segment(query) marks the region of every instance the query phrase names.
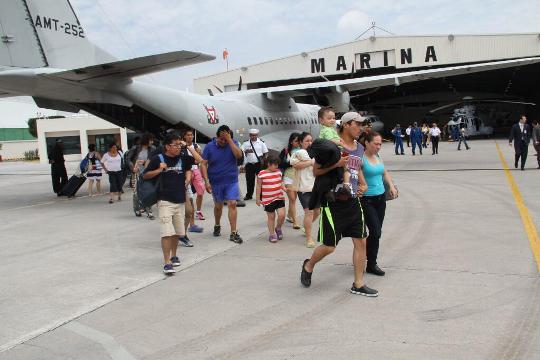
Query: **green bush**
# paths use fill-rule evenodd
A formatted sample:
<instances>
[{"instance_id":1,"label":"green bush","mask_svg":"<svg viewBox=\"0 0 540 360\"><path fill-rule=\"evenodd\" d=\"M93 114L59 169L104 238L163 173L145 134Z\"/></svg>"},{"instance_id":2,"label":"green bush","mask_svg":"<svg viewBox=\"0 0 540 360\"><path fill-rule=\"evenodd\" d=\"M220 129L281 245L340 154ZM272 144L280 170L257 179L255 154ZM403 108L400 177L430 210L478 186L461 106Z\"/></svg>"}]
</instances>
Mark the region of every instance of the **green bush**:
<instances>
[{"instance_id":1,"label":"green bush","mask_svg":"<svg viewBox=\"0 0 540 360\"><path fill-rule=\"evenodd\" d=\"M29 161L30 160L38 160L39 158L39 153L37 148L36 150L34 150L26 151L24 154L25 160Z\"/></svg>"}]
</instances>

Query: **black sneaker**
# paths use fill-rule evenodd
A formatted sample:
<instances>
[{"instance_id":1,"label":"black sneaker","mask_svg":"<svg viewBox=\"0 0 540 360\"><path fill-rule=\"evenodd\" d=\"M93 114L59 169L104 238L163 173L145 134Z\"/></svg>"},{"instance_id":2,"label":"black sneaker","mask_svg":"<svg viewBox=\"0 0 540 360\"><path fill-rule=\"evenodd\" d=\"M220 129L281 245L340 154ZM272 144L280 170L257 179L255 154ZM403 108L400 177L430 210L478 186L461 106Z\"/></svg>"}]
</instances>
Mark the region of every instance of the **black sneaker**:
<instances>
[{"instance_id":1,"label":"black sneaker","mask_svg":"<svg viewBox=\"0 0 540 360\"><path fill-rule=\"evenodd\" d=\"M366 268L366 272L369 273L379 276L383 276L385 275L385 271L384 271L376 264L370 265L368 264Z\"/></svg>"},{"instance_id":2,"label":"black sneaker","mask_svg":"<svg viewBox=\"0 0 540 360\"><path fill-rule=\"evenodd\" d=\"M172 264L165 264L163 268L163 272L167 275L171 275L175 273L176 272Z\"/></svg>"},{"instance_id":3,"label":"black sneaker","mask_svg":"<svg viewBox=\"0 0 540 360\"><path fill-rule=\"evenodd\" d=\"M365 285L359 288L356 287L354 283L353 283L351 288L350 291L352 294L360 295L368 297L377 297L379 294L377 290L373 289L370 288Z\"/></svg>"},{"instance_id":4,"label":"black sneaker","mask_svg":"<svg viewBox=\"0 0 540 360\"><path fill-rule=\"evenodd\" d=\"M214 227L213 236L216 237L217 237L221 235L221 229L220 225L215 225Z\"/></svg>"},{"instance_id":5,"label":"black sneaker","mask_svg":"<svg viewBox=\"0 0 540 360\"><path fill-rule=\"evenodd\" d=\"M245 207L246 205L245 201L241 200L237 200L236 205L238 207Z\"/></svg>"},{"instance_id":6,"label":"black sneaker","mask_svg":"<svg viewBox=\"0 0 540 360\"><path fill-rule=\"evenodd\" d=\"M301 278L300 277L301 282L304 287L310 287L311 283L311 279L312 273L306 271L305 269L305 265L309 260L310 259L305 259L302 265Z\"/></svg>"},{"instance_id":7,"label":"black sneaker","mask_svg":"<svg viewBox=\"0 0 540 360\"><path fill-rule=\"evenodd\" d=\"M173 267L177 267L181 265L180 260L177 256L175 256L170 259L171 261L171 263Z\"/></svg>"},{"instance_id":8,"label":"black sneaker","mask_svg":"<svg viewBox=\"0 0 540 360\"><path fill-rule=\"evenodd\" d=\"M186 235L184 236L180 236L178 240L180 245L184 246L185 247L191 247L195 246L193 244Z\"/></svg>"},{"instance_id":9,"label":"black sneaker","mask_svg":"<svg viewBox=\"0 0 540 360\"><path fill-rule=\"evenodd\" d=\"M142 215L140 211L139 210L135 210L134 212L136 217L141 217Z\"/></svg>"},{"instance_id":10,"label":"black sneaker","mask_svg":"<svg viewBox=\"0 0 540 360\"><path fill-rule=\"evenodd\" d=\"M229 240L238 244L242 244L243 242L243 240L238 233L239 232L235 232L230 234Z\"/></svg>"}]
</instances>

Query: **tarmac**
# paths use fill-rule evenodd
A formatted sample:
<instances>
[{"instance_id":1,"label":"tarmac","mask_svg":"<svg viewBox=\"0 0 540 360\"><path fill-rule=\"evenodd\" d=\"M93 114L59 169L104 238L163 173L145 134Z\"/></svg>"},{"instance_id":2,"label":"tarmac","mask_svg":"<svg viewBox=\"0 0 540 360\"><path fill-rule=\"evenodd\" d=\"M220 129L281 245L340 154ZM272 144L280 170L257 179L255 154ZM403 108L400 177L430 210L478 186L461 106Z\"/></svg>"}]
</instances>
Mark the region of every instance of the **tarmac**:
<instances>
[{"instance_id":1,"label":"tarmac","mask_svg":"<svg viewBox=\"0 0 540 360\"><path fill-rule=\"evenodd\" d=\"M366 274L366 284L380 291L378 299L349 294L353 277L351 240L343 239L335 252L316 266L311 287L306 289L299 282L301 263L313 250L305 247L303 234L286 223L283 240L276 244L267 242L266 215L250 200L245 208L239 208L239 230L245 242L241 246L228 241L229 228L224 215L221 238L211 235L213 224L211 197L205 195L204 212L207 220L196 222L206 230L201 234L189 234L196 247L178 249L182 263L174 277L163 276L158 222L133 216L130 191L127 187L122 202L107 204L107 196L88 197L85 185L74 199L57 198L52 192L48 166L35 163L0 163L0 360L35 359L448 359L540 359L540 297L538 228L540 216L539 172L531 145L526 171L513 170L513 150L505 140L471 140L471 150L456 151L457 143L440 143L439 155L431 155L431 149L425 149L423 155L394 156L391 142L383 144L382 157L401 193L398 199L388 202L378 263L387 273L382 277ZM505 172L496 143L511 169ZM107 177L103 177L104 190L108 189Z\"/></svg>"}]
</instances>

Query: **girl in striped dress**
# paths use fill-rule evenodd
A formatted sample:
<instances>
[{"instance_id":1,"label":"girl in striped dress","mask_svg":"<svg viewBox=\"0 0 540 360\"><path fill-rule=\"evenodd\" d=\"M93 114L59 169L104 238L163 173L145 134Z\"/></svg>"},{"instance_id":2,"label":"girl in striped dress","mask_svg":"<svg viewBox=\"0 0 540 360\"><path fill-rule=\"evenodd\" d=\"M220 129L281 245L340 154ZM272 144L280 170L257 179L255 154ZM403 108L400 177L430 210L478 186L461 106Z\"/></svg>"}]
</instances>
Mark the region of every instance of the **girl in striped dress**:
<instances>
[{"instance_id":1,"label":"girl in striped dress","mask_svg":"<svg viewBox=\"0 0 540 360\"><path fill-rule=\"evenodd\" d=\"M267 157L267 168L259 172L257 178L256 195L256 202L257 206L263 205L268 219L269 241L274 243L283 238L282 226L285 219L285 213L284 186L282 180L282 175L279 168L280 158L272 154ZM277 223L276 220L276 212L277 214Z\"/></svg>"}]
</instances>

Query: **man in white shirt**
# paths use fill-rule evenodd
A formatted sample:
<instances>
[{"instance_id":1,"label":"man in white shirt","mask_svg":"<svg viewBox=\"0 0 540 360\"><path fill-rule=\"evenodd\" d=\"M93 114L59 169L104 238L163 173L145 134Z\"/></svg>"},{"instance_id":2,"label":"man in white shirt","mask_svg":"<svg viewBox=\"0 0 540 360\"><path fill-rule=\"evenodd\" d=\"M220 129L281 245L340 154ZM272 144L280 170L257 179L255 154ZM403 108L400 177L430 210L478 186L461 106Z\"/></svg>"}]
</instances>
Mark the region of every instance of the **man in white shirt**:
<instances>
[{"instance_id":1,"label":"man in white shirt","mask_svg":"<svg viewBox=\"0 0 540 360\"><path fill-rule=\"evenodd\" d=\"M268 152L268 149L264 142L258 138L259 130L257 129L249 129L249 140L247 140L242 144L241 149L245 155L245 171L247 190L244 200L251 200L253 195L255 184L255 179L260 170Z\"/></svg>"},{"instance_id":2,"label":"man in white shirt","mask_svg":"<svg viewBox=\"0 0 540 360\"><path fill-rule=\"evenodd\" d=\"M431 128L429 132L430 138L432 145L432 155L438 154L438 147L441 131L438 127L436 123L433 123Z\"/></svg>"}]
</instances>

